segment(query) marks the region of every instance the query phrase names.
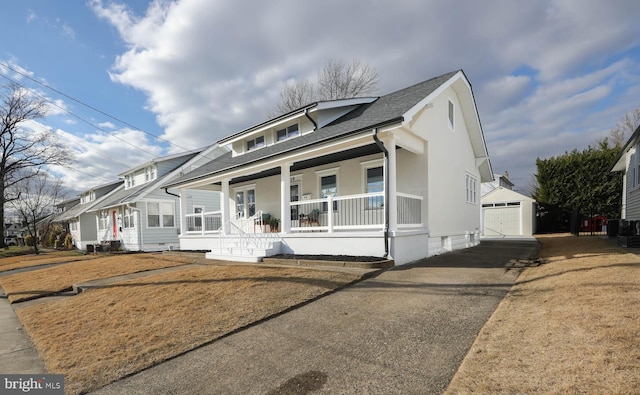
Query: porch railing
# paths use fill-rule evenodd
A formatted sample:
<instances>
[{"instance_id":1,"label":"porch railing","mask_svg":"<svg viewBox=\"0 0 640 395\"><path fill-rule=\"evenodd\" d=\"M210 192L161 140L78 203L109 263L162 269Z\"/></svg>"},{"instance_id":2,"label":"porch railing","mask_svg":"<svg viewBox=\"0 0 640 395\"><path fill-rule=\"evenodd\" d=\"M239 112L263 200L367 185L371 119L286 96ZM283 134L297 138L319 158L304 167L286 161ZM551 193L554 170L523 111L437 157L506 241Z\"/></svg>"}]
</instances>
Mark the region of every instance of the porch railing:
<instances>
[{"instance_id":1,"label":"porch railing","mask_svg":"<svg viewBox=\"0 0 640 395\"><path fill-rule=\"evenodd\" d=\"M422 226L422 207L423 197L415 195L397 192L397 223L399 228L406 227L417 227Z\"/></svg>"},{"instance_id":2,"label":"porch railing","mask_svg":"<svg viewBox=\"0 0 640 395\"><path fill-rule=\"evenodd\" d=\"M382 229L385 221L384 204L384 192L332 197L320 199L291 202L291 230L296 231L322 231L345 230L361 230ZM397 199L398 204L397 209L398 227L415 227L422 226L422 197L398 192Z\"/></svg>"},{"instance_id":3,"label":"porch railing","mask_svg":"<svg viewBox=\"0 0 640 395\"><path fill-rule=\"evenodd\" d=\"M213 211L211 212L206 212L191 214L186 214L185 218L186 220L186 234L201 234L218 233L222 225L222 211Z\"/></svg>"},{"instance_id":4,"label":"porch railing","mask_svg":"<svg viewBox=\"0 0 640 395\"><path fill-rule=\"evenodd\" d=\"M258 211L251 217L244 219L237 219L230 222L230 234L225 235L220 232L219 237L219 247L220 251L228 250L229 252L238 251L242 255L247 254L252 255L254 250L263 250L271 248L275 242L280 240L278 233L267 233L263 232L262 220L263 216L263 211Z\"/></svg>"}]
</instances>

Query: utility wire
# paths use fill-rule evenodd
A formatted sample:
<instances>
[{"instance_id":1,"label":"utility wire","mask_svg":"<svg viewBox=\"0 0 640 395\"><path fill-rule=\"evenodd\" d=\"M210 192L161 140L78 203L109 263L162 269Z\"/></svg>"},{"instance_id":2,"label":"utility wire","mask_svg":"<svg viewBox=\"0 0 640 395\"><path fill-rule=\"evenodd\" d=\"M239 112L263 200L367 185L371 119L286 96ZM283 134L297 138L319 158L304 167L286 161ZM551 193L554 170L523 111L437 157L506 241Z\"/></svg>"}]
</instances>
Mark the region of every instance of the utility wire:
<instances>
[{"instance_id":1,"label":"utility wire","mask_svg":"<svg viewBox=\"0 0 640 395\"><path fill-rule=\"evenodd\" d=\"M156 139L160 140L185 151L190 151L189 149L185 148L144 130L121 119L111 115L99 109L54 88L42 82L37 80L22 72L13 68L4 62L0 62L0 65L36 83L61 95L77 103L103 115L114 120L135 130L139 131Z\"/></svg>"}]
</instances>

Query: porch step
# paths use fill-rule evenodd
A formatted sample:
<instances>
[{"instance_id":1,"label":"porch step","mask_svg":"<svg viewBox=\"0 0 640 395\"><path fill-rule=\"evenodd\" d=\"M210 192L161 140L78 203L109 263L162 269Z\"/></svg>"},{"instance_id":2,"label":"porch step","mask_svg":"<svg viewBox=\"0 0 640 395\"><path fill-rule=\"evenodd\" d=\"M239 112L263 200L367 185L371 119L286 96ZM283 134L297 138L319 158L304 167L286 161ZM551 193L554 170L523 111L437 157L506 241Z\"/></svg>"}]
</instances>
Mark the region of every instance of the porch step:
<instances>
[{"instance_id":1,"label":"porch step","mask_svg":"<svg viewBox=\"0 0 640 395\"><path fill-rule=\"evenodd\" d=\"M281 241L275 241L270 248L249 248L241 249L240 247L230 246L221 249L217 248L212 249L211 252L206 253L205 255L207 259L212 259L242 262L261 262L264 257L280 254L281 250Z\"/></svg>"}]
</instances>

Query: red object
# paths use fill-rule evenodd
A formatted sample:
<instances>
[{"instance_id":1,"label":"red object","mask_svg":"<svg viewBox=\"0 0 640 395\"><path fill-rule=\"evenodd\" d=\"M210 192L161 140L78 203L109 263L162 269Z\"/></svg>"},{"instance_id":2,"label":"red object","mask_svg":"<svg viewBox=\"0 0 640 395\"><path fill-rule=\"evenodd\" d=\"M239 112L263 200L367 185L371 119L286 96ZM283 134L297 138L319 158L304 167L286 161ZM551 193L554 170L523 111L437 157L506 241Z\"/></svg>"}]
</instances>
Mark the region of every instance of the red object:
<instances>
[{"instance_id":1,"label":"red object","mask_svg":"<svg viewBox=\"0 0 640 395\"><path fill-rule=\"evenodd\" d=\"M581 222L581 232L604 232L603 226L604 228L607 224L607 217L601 215L597 215L591 218L583 219Z\"/></svg>"}]
</instances>

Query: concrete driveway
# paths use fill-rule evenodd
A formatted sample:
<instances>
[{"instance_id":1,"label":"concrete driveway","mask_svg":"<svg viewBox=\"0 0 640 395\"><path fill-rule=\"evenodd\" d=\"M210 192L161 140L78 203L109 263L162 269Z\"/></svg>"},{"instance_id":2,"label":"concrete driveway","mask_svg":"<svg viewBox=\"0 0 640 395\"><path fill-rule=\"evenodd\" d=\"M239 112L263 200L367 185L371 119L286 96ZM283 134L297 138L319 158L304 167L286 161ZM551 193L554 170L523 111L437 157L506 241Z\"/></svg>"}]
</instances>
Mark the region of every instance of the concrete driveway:
<instances>
[{"instance_id":1,"label":"concrete driveway","mask_svg":"<svg viewBox=\"0 0 640 395\"><path fill-rule=\"evenodd\" d=\"M480 246L427 259L414 264L393 269L277 317L233 334L98 390L95 394L294 394L314 393L338 394L438 394L444 391L479 331L496 308L517 277L517 272L503 268L511 259L530 259L537 256L539 246L536 241L517 240L483 241Z\"/></svg>"}]
</instances>

